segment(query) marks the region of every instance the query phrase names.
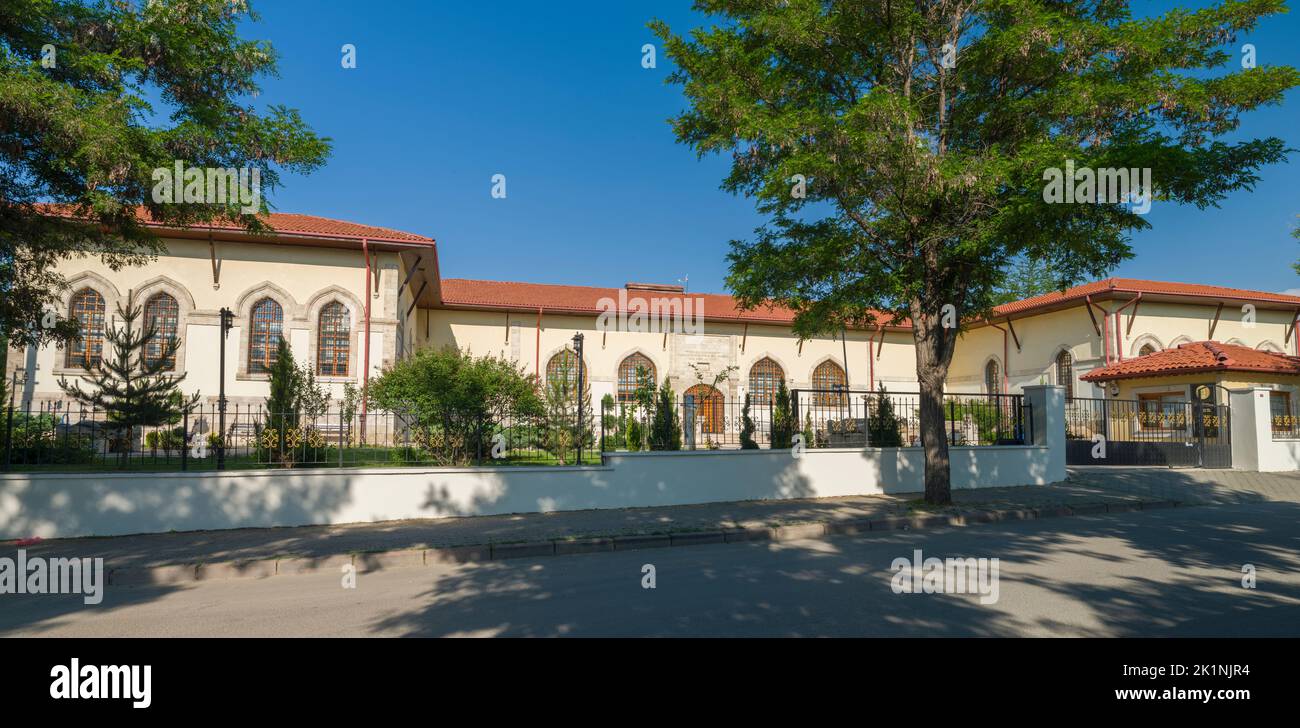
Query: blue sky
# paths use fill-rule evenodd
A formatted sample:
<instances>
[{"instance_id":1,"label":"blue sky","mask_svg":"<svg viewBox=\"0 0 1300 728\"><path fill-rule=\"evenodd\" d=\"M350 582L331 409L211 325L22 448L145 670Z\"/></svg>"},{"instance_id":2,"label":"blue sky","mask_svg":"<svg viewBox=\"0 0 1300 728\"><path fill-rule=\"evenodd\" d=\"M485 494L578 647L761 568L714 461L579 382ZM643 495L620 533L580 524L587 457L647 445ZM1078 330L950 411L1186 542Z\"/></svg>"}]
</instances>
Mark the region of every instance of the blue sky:
<instances>
[{"instance_id":1,"label":"blue sky","mask_svg":"<svg viewBox=\"0 0 1300 728\"><path fill-rule=\"evenodd\" d=\"M265 0L253 3L263 20L244 29L245 36L269 39L280 54L280 78L266 79L260 101L296 107L319 133L334 138L334 154L325 168L307 177L288 175L270 202L280 211L322 215L416 232L437 238L443 276L613 286L632 281L671 283L688 276L692 291L723 292L729 239L747 237L760 221L750 201L718 190L728 165L722 157L703 158L675 142L666 120L685 107L679 88L663 83L672 64L661 55L657 69L641 68L641 46L654 40L645 22L660 17L679 33L702 22L687 0L458 3L436 0ZM1255 192L1237 192L1215 210L1157 204L1147 217L1155 228L1133 237L1136 258L1119 267L1115 275L1276 290L1300 287L1292 266L1300 247L1289 235L1300 213L1300 152L1287 164L1266 168ZM1239 41L1255 43L1260 64L1300 64L1300 11L1292 10ZM1300 149L1300 92L1293 90L1284 104L1247 115L1241 136L1279 136ZM357 69L341 69L339 48L347 42L357 46ZM491 176L506 174L508 198L491 199ZM1137 3L1155 12L1174 3Z\"/></svg>"}]
</instances>

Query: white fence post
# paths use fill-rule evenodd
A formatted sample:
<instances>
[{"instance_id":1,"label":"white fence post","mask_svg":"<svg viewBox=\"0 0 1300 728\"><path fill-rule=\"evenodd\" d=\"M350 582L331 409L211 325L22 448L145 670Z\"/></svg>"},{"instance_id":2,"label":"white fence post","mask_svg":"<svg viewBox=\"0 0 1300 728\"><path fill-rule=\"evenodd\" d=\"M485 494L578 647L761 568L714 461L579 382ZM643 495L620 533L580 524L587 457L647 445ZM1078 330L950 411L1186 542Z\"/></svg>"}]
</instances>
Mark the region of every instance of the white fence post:
<instances>
[{"instance_id":1,"label":"white fence post","mask_svg":"<svg viewBox=\"0 0 1300 728\"><path fill-rule=\"evenodd\" d=\"M1275 439L1272 432L1271 389L1263 387L1254 387L1230 391L1232 452L1234 469L1264 472L1295 471L1300 469L1300 439L1288 438Z\"/></svg>"},{"instance_id":2,"label":"white fence post","mask_svg":"<svg viewBox=\"0 0 1300 728\"><path fill-rule=\"evenodd\" d=\"M1056 385L1033 385L1023 387L1025 401L1032 409L1032 435L1034 444L1046 446L1049 450L1048 469L1045 482L1051 483L1063 480L1067 477L1066 463L1065 416L1064 388Z\"/></svg>"}]
</instances>

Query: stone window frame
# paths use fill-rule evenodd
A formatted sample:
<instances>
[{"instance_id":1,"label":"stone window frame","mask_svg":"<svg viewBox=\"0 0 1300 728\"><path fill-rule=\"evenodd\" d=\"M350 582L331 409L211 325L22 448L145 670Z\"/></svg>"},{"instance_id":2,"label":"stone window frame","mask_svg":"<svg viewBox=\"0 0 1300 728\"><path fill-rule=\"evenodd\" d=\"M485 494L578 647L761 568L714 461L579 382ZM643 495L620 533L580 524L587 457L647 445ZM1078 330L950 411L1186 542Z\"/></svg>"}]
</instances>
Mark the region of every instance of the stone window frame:
<instances>
[{"instance_id":1,"label":"stone window frame","mask_svg":"<svg viewBox=\"0 0 1300 728\"><path fill-rule=\"evenodd\" d=\"M984 390L983 393L991 397L1007 393L1002 391L1004 382L1003 364L1000 358L995 355L987 357L981 369L981 383ZM997 368L992 379L989 376L989 366L994 364Z\"/></svg>"},{"instance_id":2,"label":"stone window frame","mask_svg":"<svg viewBox=\"0 0 1300 728\"><path fill-rule=\"evenodd\" d=\"M175 355L176 363L174 368L165 372L169 376L183 376L186 372L186 354L188 339L187 327L191 321L196 309L194 300L187 288L177 281L167 276L158 276L144 282L133 290L136 300L141 307L141 314L143 319L145 306L156 295L164 293L172 297L178 305L177 324L177 335L179 346Z\"/></svg>"},{"instance_id":3,"label":"stone window frame","mask_svg":"<svg viewBox=\"0 0 1300 728\"><path fill-rule=\"evenodd\" d=\"M361 348L364 344L362 336L363 322L362 318L363 304L357 296L341 286L332 285L313 293L304 306L304 317L309 336L308 354L310 365L319 382L328 383L358 382L360 378L360 371L363 365ZM350 324L348 374L344 376L324 376L319 373L319 316L324 307L333 302L339 302L348 311Z\"/></svg>"},{"instance_id":4,"label":"stone window frame","mask_svg":"<svg viewBox=\"0 0 1300 728\"><path fill-rule=\"evenodd\" d=\"M1057 386L1061 386L1065 390L1064 395L1067 399L1075 397L1076 387L1078 380L1076 369L1076 359L1071 350L1065 346L1060 346L1052 360L1053 380ZM1068 381L1062 381L1062 357L1067 357L1066 365L1068 369Z\"/></svg>"},{"instance_id":5,"label":"stone window frame","mask_svg":"<svg viewBox=\"0 0 1300 728\"><path fill-rule=\"evenodd\" d=\"M92 288L103 298L105 307L105 347L108 347L107 330L115 325L117 305L124 298L116 286L108 279L97 273L86 271L68 279L66 287L60 297L61 316L69 316L72 297L85 288ZM80 378L91 374L90 370L80 367L67 365L65 346L61 343L56 346L56 353L51 373L55 377L75 377Z\"/></svg>"},{"instance_id":6,"label":"stone window frame","mask_svg":"<svg viewBox=\"0 0 1300 728\"><path fill-rule=\"evenodd\" d=\"M1135 339L1130 346L1130 358L1136 358L1140 356L1142 347L1149 345L1153 347L1155 353L1162 351L1166 348L1157 337L1151 334L1142 334Z\"/></svg>"},{"instance_id":7,"label":"stone window frame","mask_svg":"<svg viewBox=\"0 0 1300 728\"><path fill-rule=\"evenodd\" d=\"M746 393L754 397L753 404L767 406L769 401L758 397L759 392L754 386L754 370L761 362L770 362L780 376L775 379L771 394L773 401L782 381L786 382L788 387L788 376L786 367L779 359L767 352L752 361L748 368L745 381L746 387Z\"/></svg>"},{"instance_id":8,"label":"stone window frame","mask_svg":"<svg viewBox=\"0 0 1300 728\"><path fill-rule=\"evenodd\" d=\"M634 357L640 357L648 362L651 385L658 387L658 378L659 366L649 354L639 349L634 349L620 357L616 370L615 385L615 399L617 403L628 404L632 402L629 391L628 398L624 398L624 391L623 370L628 361Z\"/></svg>"},{"instance_id":9,"label":"stone window frame","mask_svg":"<svg viewBox=\"0 0 1300 728\"><path fill-rule=\"evenodd\" d=\"M812 367L809 377L810 390L813 390L811 400L816 407L846 407L849 402L847 369L842 362L833 356L825 356ZM828 364L839 370L841 393L836 396L834 384L825 388L819 388L818 372L824 369Z\"/></svg>"},{"instance_id":10,"label":"stone window frame","mask_svg":"<svg viewBox=\"0 0 1300 728\"><path fill-rule=\"evenodd\" d=\"M540 378L540 384L544 393L550 385L549 373L550 369L550 362L563 351L568 351L576 356L576 352L571 344L553 348L545 354L542 360L542 370ZM592 378L592 370L589 358L584 351L583 363L584 383L589 384L594 381Z\"/></svg>"},{"instance_id":11,"label":"stone window frame","mask_svg":"<svg viewBox=\"0 0 1300 728\"><path fill-rule=\"evenodd\" d=\"M253 306L267 297L280 305L283 317L282 336L292 344L292 330L303 328L305 316L303 307L284 289L268 281L264 281L245 290L236 300L234 310L240 333L235 377L236 381L269 381L269 373L255 373L249 371L249 350L251 335L251 318Z\"/></svg>"}]
</instances>

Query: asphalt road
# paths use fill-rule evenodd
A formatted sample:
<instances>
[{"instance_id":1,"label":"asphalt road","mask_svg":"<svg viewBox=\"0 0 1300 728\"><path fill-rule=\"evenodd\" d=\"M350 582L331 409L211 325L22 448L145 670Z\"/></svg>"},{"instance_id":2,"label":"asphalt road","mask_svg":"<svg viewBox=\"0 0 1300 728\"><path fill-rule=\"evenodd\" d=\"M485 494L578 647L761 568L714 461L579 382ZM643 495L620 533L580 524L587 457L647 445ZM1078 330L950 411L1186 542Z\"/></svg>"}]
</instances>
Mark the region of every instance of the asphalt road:
<instances>
[{"instance_id":1,"label":"asphalt road","mask_svg":"<svg viewBox=\"0 0 1300 728\"><path fill-rule=\"evenodd\" d=\"M1270 503L1184 508L1119 515L1063 518L799 542L718 545L491 562L487 564L404 568L358 575L355 589L342 588L342 573L204 582L166 587L109 587L101 606L85 606L79 597L0 595L0 635L115 636L460 636L645 635L706 636L928 635L975 636L1300 635L1300 503ZM895 594L891 588L895 558L911 559L918 547L925 557L1000 559L997 603L983 604L978 594ZM1242 587L1243 565L1254 565L1256 588ZM645 564L654 565L655 589L642 588Z\"/></svg>"}]
</instances>

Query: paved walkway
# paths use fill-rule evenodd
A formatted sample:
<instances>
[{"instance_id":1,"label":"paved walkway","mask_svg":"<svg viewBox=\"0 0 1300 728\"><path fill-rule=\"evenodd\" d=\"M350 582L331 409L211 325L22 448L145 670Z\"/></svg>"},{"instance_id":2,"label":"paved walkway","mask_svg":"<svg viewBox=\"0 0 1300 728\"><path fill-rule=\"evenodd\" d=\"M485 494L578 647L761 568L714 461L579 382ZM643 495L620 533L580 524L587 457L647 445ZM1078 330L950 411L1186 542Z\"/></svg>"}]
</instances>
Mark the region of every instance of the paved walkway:
<instances>
[{"instance_id":1,"label":"paved walkway","mask_svg":"<svg viewBox=\"0 0 1300 728\"><path fill-rule=\"evenodd\" d=\"M135 569L180 564L231 562L291 557L312 559L354 553L621 536L669 534L861 520L922 513L950 513L1168 501L1190 504L1246 503L1273 500L1300 502L1300 473L1266 474L1219 470L1175 470L1164 468L1088 468L1072 468L1069 480L1055 485L954 491L954 506L943 509L926 509L916 494L860 496L819 499L732 502L685 506L397 521L333 526L223 530L110 537L48 540L24 546L30 555L102 557L112 569ZM16 546L13 541L3 543L5 551Z\"/></svg>"}]
</instances>

